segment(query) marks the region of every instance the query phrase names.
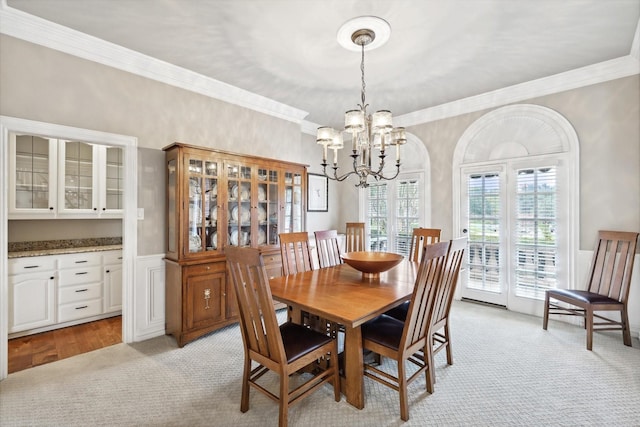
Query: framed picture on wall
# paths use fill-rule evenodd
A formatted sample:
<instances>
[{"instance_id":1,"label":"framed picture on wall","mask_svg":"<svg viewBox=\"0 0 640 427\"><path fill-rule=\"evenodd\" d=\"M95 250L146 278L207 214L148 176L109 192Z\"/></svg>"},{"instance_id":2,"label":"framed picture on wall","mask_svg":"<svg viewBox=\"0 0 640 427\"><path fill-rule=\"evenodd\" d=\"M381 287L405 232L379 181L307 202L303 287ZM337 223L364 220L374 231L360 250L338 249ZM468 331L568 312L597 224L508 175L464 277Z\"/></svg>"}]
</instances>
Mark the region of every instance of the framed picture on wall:
<instances>
[{"instance_id":1,"label":"framed picture on wall","mask_svg":"<svg viewBox=\"0 0 640 427\"><path fill-rule=\"evenodd\" d=\"M317 174L309 173L307 175L307 212L328 212L328 178L325 176Z\"/></svg>"}]
</instances>

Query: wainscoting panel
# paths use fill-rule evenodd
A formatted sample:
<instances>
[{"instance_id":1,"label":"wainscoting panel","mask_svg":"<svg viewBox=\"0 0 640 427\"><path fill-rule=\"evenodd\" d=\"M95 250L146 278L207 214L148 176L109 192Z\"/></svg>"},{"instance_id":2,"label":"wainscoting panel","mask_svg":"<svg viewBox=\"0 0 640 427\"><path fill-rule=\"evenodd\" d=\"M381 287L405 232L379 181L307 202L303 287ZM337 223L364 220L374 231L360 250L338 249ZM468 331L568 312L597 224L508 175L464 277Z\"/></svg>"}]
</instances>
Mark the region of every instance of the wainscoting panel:
<instances>
[{"instance_id":1,"label":"wainscoting panel","mask_svg":"<svg viewBox=\"0 0 640 427\"><path fill-rule=\"evenodd\" d=\"M165 334L165 265L163 260L164 254L136 257L135 310L135 332L134 341L141 341Z\"/></svg>"}]
</instances>

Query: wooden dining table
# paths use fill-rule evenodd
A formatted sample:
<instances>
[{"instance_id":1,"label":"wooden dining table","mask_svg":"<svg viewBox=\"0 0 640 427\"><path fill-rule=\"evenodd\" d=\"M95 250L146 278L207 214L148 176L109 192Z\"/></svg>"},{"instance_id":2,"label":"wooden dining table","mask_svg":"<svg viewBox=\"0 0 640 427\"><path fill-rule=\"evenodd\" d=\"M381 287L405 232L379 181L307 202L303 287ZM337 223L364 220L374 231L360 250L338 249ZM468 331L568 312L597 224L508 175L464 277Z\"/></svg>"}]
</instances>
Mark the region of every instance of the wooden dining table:
<instances>
[{"instance_id":1,"label":"wooden dining table","mask_svg":"<svg viewBox=\"0 0 640 427\"><path fill-rule=\"evenodd\" d=\"M344 354L344 378L342 382L342 390L350 404L360 409L364 408L364 374L361 325L390 309L397 306L410 299L419 265L406 259L387 272L381 273L379 279L364 279L362 273L345 264L270 279L270 285L273 298L293 308L291 320L299 323L301 319L301 311L312 313L320 317L343 325L345 329Z\"/></svg>"}]
</instances>

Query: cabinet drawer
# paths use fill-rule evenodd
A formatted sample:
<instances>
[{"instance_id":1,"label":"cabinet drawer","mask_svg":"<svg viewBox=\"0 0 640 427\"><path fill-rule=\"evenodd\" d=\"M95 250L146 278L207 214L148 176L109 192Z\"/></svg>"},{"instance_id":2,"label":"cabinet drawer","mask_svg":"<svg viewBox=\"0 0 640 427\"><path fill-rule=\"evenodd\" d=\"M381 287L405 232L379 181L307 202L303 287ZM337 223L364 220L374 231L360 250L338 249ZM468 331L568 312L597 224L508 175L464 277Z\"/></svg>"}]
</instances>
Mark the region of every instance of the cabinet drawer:
<instances>
[{"instance_id":1,"label":"cabinet drawer","mask_svg":"<svg viewBox=\"0 0 640 427\"><path fill-rule=\"evenodd\" d=\"M49 256L40 256L38 257L29 257L10 259L8 261L8 274L11 275L25 273L34 273L43 271L54 270L56 269L56 258Z\"/></svg>"},{"instance_id":2,"label":"cabinet drawer","mask_svg":"<svg viewBox=\"0 0 640 427\"><path fill-rule=\"evenodd\" d=\"M102 287L100 283L95 283L88 285L81 285L65 287L61 287L59 290L59 296L58 303L61 305L81 301L91 300L102 297Z\"/></svg>"},{"instance_id":3,"label":"cabinet drawer","mask_svg":"<svg viewBox=\"0 0 640 427\"><path fill-rule=\"evenodd\" d=\"M121 264L122 262L122 251L108 251L103 253L103 264Z\"/></svg>"},{"instance_id":4,"label":"cabinet drawer","mask_svg":"<svg viewBox=\"0 0 640 427\"><path fill-rule=\"evenodd\" d=\"M58 321L60 323L77 319L98 315L102 313L102 299L96 299L92 300L68 304L59 306L58 315Z\"/></svg>"},{"instance_id":5,"label":"cabinet drawer","mask_svg":"<svg viewBox=\"0 0 640 427\"><path fill-rule=\"evenodd\" d=\"M59 269L74 268L88 266L95 266L101 264L101 254L93 252L89 253L85 253L71 254L63 255L59 257Z\"/></svg>"},{"instance_id":6,"label":"cabinet drawer","mask_svg":"<svg viewBox=\"0 0 640 427\"><path fill-rule=\"evenodd\" d=\"M263 259L268 276L270 278L282 276L282 268L281 253L273 253L269 254L263 255Z\"/></svg>"},{"instance_id":7,"label":"cabinet drawer","mask_svg":"<svg viewBox=\"0 0 640 427\"><path fill-rule=\"evenodd\" d=\"M101 282L102 280L102 271L101 267L97 266L95 267L79 268L59 271L59 286L62 287L73 285L86 283Z\"/></svg>"},{"instance_id":8,"label":"cabinet drawer","mask_svg":"<svg viewBox=\"0 0 640 427\"><path fill-rule=\"evenodd\" d=\"M185 270L185 273L190 276L195 275L199 275L208 274L216 272L224 272L226 268L226 262L216 262L214 263L208 263L188 266Z\"/></svg>"}]
</instances>

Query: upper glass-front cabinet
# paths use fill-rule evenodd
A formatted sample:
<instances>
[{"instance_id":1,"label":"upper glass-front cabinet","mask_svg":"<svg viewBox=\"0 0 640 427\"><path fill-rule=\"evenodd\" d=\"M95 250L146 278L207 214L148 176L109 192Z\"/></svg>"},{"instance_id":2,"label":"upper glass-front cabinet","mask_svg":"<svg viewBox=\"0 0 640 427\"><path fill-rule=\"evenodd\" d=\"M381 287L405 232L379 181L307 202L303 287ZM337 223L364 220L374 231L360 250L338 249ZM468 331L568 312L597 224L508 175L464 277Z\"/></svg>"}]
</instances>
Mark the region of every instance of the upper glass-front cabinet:
<instances>
[{"instance_id":1,"label":"upper glass-front cabinet","mask_svg":"<svg viewBox=\"0 0 640 427\"><path fill-rule=\"evenodd\" d=\"M55 217L56 211L56 198L57 146L55 140L32 135L24 135L10 134L10 160L10 175L9 202L9 214L18 215L22 213L37 213L47 216Z\"/></svg>"},{"instance_id":2,"label":"upper glass-front cabinet","mask_svg":"<svg viewBox=\"0 0 640 427\"><path fill-rule=\"evenodd\" d=\"M176 260L205 257L209 254L221 254L225 245L259 247L279 244L278 234L287 231L302 231L304 227L304 205L303 196L306 171L305 166L254 157L235 155L176 143L166 148L168 197L168 237L167 258Z\"/></svg>"},{"instance_id":3,"label":"upper glass-front cabinet","mask_svg":"<svg viewBox=\"0 0 640 427\"><path fill-rule=\"evenodd\" d=\"M123 171L123 149L119 147L111 147L79 141L68 141L31 135L10 134L10 160L9 219L52 218L60 217L91 218L122 217L124 188Z\"/></svg>"}]
</instances>

